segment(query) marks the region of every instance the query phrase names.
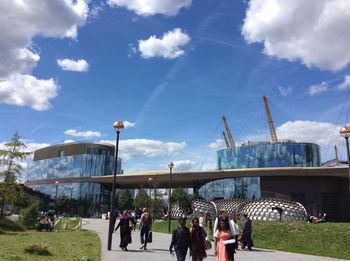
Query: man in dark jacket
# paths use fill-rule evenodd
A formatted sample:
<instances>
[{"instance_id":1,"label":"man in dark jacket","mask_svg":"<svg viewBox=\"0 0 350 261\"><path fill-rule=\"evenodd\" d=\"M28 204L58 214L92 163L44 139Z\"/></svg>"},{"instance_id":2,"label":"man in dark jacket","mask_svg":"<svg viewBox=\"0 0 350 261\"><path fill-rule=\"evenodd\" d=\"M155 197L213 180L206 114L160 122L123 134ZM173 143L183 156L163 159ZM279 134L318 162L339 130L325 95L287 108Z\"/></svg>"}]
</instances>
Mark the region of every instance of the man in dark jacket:
<instances>
[{"instance_id":1,"label":"man in dark jacket","mask_svg":"<svg viewBox=\"0 0 350 261\"><path fill-rule=\"evenodd\" d=\"M186 224L186 218L182 217L179 220L179 226L174 230L173 231L172 236L172 240L169 248L170 254L173 254L173 247L176 253L177 261L184 261L186 257L188 249L189 247L190 251L190 256L192 252L192 248L191 235L189 229L185 226Z\"/></svg>"},{"instance_id":2,"label":"man in dark jacket","mask_svg":"<svg viewBox=\"0 0 350 261\"><path fill-rule=\"evenodd\" d=\"M244 219L244 223L242 231L242 240L243 244L242 245L242 249L243 249L247 246L249 250L252 250L253 242L251 237L252 233L252 222L250 218L249 218L247 214L245 214L243 215Z\"/></svg>"}]
</instances>

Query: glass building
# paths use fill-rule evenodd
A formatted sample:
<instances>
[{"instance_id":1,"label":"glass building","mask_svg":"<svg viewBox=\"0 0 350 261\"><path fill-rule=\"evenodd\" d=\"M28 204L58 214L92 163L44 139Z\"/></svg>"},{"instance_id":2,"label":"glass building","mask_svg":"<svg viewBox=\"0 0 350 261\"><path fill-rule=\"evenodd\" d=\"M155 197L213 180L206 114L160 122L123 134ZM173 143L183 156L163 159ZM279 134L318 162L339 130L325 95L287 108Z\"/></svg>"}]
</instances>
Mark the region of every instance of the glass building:
<instances>
[{"instance_id":1,"label":"glass building","mask_svg":"<svg viewBox=\"0 0 350 261\"><path fill-rule=\"evenodd\" d=\"M97 176L112 175L114 170L114 146L105 144L87 143L69 143L65 144L52 146L41 149L34 152L34 160L29 165L27 171L26 180L27 186L37 190L48 195L53 199L66 195L75 203L76 214L80 216L97 216L101 211L105 211L109 208L110 195L109 191L103 184L78 181L79 178L87 178ZM122 173L121 164L121 158L118 159L117 173ZM49 181L46 185L44 181ZM58 180L53 183L52 180Z\"/></svg>"},{"instance_id":2,"label":"glass building","mask_svg":"<svg viewBox=\"0 0 350 261\"><path fill-rule=\"evenodd\" d=\"M292 167L316 167L320 166L320 154L318 145L310 143L297 143L293 142L279 143L274 144L265 142L267 143L262 143L250 144L232 148L217 151L217 165L219 170L230 169L255 168ZM199 188L198 192L201 197L208 201L216 199L225 199L234 198L253 199L261 197L260 181L260 177L245 177L241 178L224 179L209 182Z\"/></svg>"}]
</instances>

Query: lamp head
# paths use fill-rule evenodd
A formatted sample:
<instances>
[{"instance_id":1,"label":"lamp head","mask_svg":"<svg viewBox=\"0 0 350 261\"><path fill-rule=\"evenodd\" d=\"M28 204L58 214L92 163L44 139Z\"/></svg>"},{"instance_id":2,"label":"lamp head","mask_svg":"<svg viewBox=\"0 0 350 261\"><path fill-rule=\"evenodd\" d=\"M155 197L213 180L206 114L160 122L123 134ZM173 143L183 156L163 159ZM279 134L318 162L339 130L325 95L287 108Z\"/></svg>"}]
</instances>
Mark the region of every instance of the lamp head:
<instances>
[{"instance_id":1,"label":"lamp head","mask_svg":"<svg viewBox=\"0 0 350 261\"><path fill-rule=\"evenodd\" d=\"M169 169L172 169L174 167L174 163L173 162L169 162L168 165Z\"/></svg>"},{"instance_id":2,"label":"lamp head","mask_svg":"<svg viewBox=\"0 0 350 261\"><path fill-rule=\"evenodd\" d=\"M148 180L149 180L150 183L152 180L151 176Z\"/></svg>"},{"instance_id":3,"label":"lamp head","mask_svg":"<svg viewBox=\"0 0 350 261\"><path fill-rule=\"evenodd\" d=\"M115 129L115 130L119 131L119 130L124 128L124 125L122 121L118 121L114 122L113 126Z\"/></svg>"},{"instance_id":4,"label":"lamp head","mask_svg":"<svg viewBox=\"0 0 350 261\"><path fill-rule=\"evenodd\" d=\"M57 181L55 181L55 184L59 184L59 182Z\"/></svg>"},{"instance_id":5,"label":"lamp head","mask_svg":"<svg viewBox=\"0 0 350 261\"><path fill-rule=\"evenodd\" d=\"M341 128L340 131L340 135L345 138L346 138L350 137L350 128L349 126L345 126Z\"/></svg>"}]
</instances>

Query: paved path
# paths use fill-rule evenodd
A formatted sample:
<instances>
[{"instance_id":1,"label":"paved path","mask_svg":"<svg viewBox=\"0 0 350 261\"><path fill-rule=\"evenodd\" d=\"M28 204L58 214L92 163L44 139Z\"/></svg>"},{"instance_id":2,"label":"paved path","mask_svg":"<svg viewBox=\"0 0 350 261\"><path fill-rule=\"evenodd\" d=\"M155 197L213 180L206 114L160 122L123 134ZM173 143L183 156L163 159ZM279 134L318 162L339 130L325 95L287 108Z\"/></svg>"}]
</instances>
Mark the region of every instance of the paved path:
<instances>
[{"instance_id":1,"label":"paved path","mask_svg":"<svg viewBox=\"0 0 350 261\"><path fill-rule=\"evenodd\" d=\"M112 250L107 252L108 224L108 220L96 219L83 219L83 229L93 230L98 233L102 243L102 261L112 261L119 260L124 261L128 260L149 261L159 260L166 261L176 261L175 257L170 255L168 250L170 242L170 235L162 233L157 233L153 232L153 242L147 246L148 250L144 251L139 250L140 245L139 232L138 230L132 233L132 238L133 242L128 247L129 251L125 252L118 247L120 238L119 230L113 234ZM292 253L272 250L260 249L254 249L251 251L246 250L237 252L235 256L235 261L296 261L339 261L344 259L339 259ZM215 257L213 249L208 251L208 258L204 261L214 261ZM191 260L189 257L187 260Z\"/></svg>"}]
</instances>

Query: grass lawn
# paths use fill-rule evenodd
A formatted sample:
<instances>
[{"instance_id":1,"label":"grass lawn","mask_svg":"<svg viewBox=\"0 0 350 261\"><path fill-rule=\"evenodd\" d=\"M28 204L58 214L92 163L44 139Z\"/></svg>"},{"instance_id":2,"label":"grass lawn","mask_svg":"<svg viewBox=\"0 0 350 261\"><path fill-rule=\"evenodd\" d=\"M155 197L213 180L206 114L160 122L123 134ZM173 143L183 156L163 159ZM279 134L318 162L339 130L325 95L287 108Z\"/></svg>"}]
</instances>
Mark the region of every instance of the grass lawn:
<instances>
[{"instance_id":1,"label":"grass lawn","mask_svg":"<svg viewBox=\"0 0 350 261\"><path fill-rule=\"evenodd\" d=\"M99 261L101 258L101 244L97 234L89 231L77 231L79 232L71 231L49 232L38 232L31 230L23 232L4 232L0 233L0 260L53 260L57 261L62 260L76 261L74 260L89 261ZM41 244L39 243L47 244L49 252L53 255L47 256L42 256L34 254L25 253L24 248L29 244Z\"/></svg>"},{"instance_id":2,"label":"grass lawn","mask_svg":"<svg viewBox=\"0 0 350 261\"><path fill-rule=\"evenodd\" d=\"M253 221L253 238L255 247L262 248L279 250L283 251L339 258L350 259L350 223L332 223L310 224L303 222L281 222L259 221ZM155 231L167 233L168 229L168 222L155 222L151 230ZM172 221L172 229L176 228L178 221ZM242 223L238 224L242 227Z\"/></svg>"}]
</instances>

